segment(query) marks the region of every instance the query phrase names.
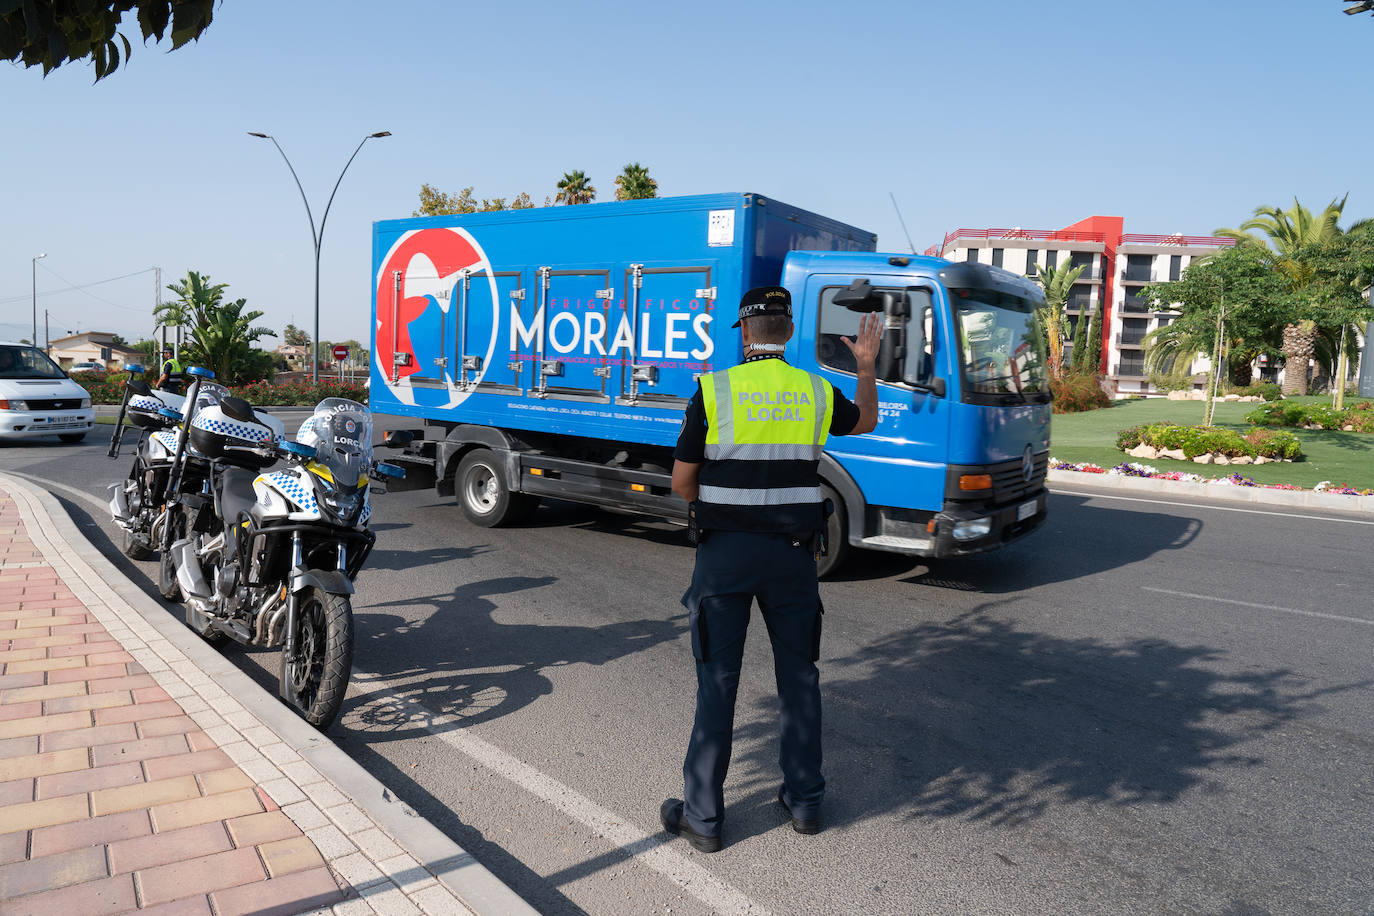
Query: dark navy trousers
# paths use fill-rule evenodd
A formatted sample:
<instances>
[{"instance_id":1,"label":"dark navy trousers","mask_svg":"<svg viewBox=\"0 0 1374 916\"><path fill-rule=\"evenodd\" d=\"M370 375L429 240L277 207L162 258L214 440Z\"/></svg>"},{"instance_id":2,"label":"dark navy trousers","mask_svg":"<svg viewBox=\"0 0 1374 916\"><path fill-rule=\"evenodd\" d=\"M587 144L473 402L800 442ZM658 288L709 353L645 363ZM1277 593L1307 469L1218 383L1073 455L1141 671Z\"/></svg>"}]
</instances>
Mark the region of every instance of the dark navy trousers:
<instances>
[{"instance_id":1,"label":"dark navy trousers","mask_svg":"<svg viewBox=\"0 0 1374 916\"><path fill-rule=\"evenodd\" d=\"M753 600L757 600L771 640L780 706L781 750L779 759L786 801L795 817L816 819L826 784L822 775L821 714L818 669L822 614L814 556L787 536L715 530L698 548L692 584L681 602L689 609L698 687L694 725L684 765L684 820L695 832L712 836L720 835L724 816L723 789L731 756L735 707L744 646Z\"/></svg>"}]
</instances>

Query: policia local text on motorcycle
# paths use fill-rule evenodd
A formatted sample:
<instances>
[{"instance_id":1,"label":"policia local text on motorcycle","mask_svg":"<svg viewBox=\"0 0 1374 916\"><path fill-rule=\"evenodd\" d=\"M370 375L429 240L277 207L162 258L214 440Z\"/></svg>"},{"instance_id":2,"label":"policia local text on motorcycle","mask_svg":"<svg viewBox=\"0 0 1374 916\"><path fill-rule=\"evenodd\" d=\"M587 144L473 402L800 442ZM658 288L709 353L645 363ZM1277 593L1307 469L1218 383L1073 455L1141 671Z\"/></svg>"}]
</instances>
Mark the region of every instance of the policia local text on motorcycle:
<instances>
[{"instance_id":1,"label":"policia local text on motorcycle","mask_svg":"<svg viewBox=\"0 0 1374 916\"><path fill-rule=\"evenodd\" d=\"M851 402L823 377L788 366L781 355L793 332L790 293L783 287L761 287L745 293L738 308L745 360L734 368L705 375L688 406L674 457L672 489L688 502L697 552L692 582L682 601L689 611L698 685L695 718L684 766L684 800L666 799L659 812L663 827L705 853L720 850L724 814L723 789L731 754L735 703L752 603L757 599L770 635L780 702L782 782L777 797L797 833L814 834L820 830L819 811L824 791L818 661L823 611L818 592L816 558L825 548L826 513L817 470L827 436L869 433L876 428L879 414L875 372L883 318L865 315L855 340L842 338L857 363L856 401Z\"/></svg>"}]
</instances>

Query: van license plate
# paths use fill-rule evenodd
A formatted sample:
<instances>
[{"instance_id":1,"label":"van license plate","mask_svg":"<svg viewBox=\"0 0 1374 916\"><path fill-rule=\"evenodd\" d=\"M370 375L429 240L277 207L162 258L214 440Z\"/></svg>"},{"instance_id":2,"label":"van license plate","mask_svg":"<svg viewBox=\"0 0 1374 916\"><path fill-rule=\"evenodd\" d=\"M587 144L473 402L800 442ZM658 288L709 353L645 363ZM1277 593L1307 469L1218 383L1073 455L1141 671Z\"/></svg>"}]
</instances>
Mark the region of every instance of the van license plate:
<instances>
[{"instance_id":1,"label":"van license plate","mask_svg":"<svg viewBox=\"0 0 1374 916\"><path fill-rule=\"evenodd\" d=\"M1031 500L1019 506L1017 510L1017 522L1030 518L1035 515L1037 511L1037 500Z\"/></svg>"}]
</instances>

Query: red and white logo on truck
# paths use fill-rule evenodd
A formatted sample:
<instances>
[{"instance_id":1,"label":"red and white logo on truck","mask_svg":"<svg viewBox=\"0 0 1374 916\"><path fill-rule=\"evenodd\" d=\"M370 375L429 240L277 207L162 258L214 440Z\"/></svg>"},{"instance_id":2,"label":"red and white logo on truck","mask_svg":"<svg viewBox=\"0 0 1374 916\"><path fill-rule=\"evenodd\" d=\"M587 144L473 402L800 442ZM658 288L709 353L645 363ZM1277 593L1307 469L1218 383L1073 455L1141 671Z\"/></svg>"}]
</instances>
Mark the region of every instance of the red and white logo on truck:
<instances>
[{"instance_id":1,"label":"red and white logo on truck","mask_svg":"<svg viewBox=\"0 0 1374 916\"><path fill-rule=\"evenodd\" d=\"M403 233L392 246L383 260L376 278L376 337L374 350L388 388L404 403L414 403L408 382L409 377L422 370L408 327L436 301L445 313L454 306L450 295L465 268L475 275L487 265L487 257L473 237L462 228L428 228ZM493 332L483 364L489 363L496 336ZM496 302L496 290L487 270L487 282L492 283L491 301ZM463 399L455 390L453 404ZM491 326L495 330L497 322L493 320Z\"/></svg>"}]
</instances>

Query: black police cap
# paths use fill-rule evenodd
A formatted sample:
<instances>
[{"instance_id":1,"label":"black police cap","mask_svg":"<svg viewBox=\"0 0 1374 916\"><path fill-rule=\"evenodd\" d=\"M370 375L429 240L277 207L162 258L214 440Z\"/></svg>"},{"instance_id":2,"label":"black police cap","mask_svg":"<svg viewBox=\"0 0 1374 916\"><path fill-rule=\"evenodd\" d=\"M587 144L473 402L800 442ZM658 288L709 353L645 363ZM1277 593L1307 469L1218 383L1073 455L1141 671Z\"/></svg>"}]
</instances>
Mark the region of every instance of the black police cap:
<instances>
[{"instance_id":1,"label":"black police cap","mask_svg":"<svg viewBox=\"0 0 1374 916\"><path fill-rule=\"evenodd\" d=\"M792 315L790 294L787 289L779 286L756 287L745 293L741 300L737 320L731 327L738 327L744 319L762 315L784 315L790 319Z\"/></svg>"}]
</instances>

